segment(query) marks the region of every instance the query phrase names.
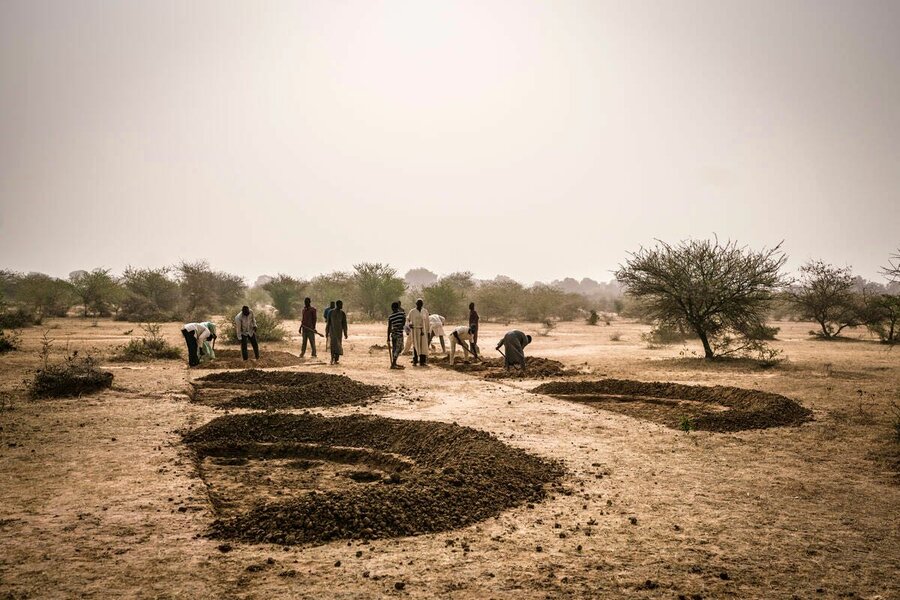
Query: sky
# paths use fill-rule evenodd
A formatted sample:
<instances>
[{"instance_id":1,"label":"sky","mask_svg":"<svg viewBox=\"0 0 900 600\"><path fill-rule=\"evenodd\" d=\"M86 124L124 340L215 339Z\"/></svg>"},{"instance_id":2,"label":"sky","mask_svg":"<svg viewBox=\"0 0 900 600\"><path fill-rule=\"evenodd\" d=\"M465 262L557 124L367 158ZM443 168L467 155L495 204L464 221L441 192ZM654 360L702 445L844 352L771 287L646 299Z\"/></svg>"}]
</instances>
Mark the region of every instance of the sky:
<instances>
[{"instance_id":1,"label":"sky","mask_svg":"<svg viewBox=\"0 0 900 600\"><path fill-rule=\"evenodd\" d=\"M0 0L0 267L63 276L76 269L158 266L200 258L252 282L259 274L310 276L367 261L388 262L400 271L422 266L443 274L466 269L485 279L501 273L524 282L586 276L603 281L641 245L715 236L760 248L784 242L790 271L809 259L824 259L872 280L900 243L900 2L827 0L515 1L328 1L309 2Z\"/></svg>"}]
</instances>

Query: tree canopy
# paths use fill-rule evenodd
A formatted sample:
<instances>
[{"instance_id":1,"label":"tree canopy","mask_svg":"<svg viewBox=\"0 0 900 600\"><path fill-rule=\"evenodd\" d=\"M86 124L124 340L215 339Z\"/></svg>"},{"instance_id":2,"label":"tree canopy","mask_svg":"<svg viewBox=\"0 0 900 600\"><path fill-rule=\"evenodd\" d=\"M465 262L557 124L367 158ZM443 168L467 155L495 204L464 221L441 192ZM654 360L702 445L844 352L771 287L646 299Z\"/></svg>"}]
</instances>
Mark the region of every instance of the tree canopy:
<instances>
[{"instance_id":1,"label":"tree canopy","mask_svg":"<svg viewBox=\"0 0 900 600\"><path fill-rule=\"evenodd\" d=\"M786 260L780 244L774 248L755 251L731 241L723 243L716 240L691 240L672 245L661 241L653 248L643 248L632 254L630 259L616 271L616 277L624 287L627 295L639 299L647 312L658 324L692 332L701 340L707 360L730 353L736 350L730 343L735 339L751 342L749 332L760 330L764 325L764 317L776 290L783 282L780 271Z\"/></svg>"}]
</instances>

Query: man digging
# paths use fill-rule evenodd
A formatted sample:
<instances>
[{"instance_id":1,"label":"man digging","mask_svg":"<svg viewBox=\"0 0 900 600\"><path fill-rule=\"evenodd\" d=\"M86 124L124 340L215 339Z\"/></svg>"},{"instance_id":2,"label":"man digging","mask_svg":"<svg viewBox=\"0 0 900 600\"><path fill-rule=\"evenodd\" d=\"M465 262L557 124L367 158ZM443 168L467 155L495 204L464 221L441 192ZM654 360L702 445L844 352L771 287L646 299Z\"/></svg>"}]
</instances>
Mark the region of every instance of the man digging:
<instances>
[{"instance_id":1,"label":"man digging","mask_svg":"<svg viewBox=\"0 0 900 600\"><path fill-rule=\"evenodd\" d=\"M524 370L526 366L524 347L531 343L532 337L519 330L512 330L507 332L495 348L503 354L505 361L505 368L508 370L512 366L516 366ZM499 349L504 346L505 353Z\"/></svg>"}]
</instances>

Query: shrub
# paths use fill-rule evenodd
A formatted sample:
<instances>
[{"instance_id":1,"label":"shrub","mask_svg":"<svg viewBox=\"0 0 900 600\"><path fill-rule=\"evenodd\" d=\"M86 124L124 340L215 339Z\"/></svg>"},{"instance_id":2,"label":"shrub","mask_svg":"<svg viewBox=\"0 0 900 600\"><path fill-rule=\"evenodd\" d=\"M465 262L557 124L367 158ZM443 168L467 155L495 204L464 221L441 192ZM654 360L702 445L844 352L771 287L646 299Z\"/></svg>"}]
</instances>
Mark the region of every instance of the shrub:
<instances>
[{"instance_id":1,"label":"shrub","mask_svg":"<svg viewBox=\"0 0 900 600\"><path fill-rule=\"evenodd\" d=\"M257 340L260 342L276 342L281 341L285 338L287 334L281 326L282 321L274 315L265 311L254 311L257 325ZM228 344L238 344L239 340L237 339L234 321L234 316L240 312L240 307L227 312L225 321L220 326L222 342Z\"/></svg>"},{"instance_id":2,"label":"shrub","mask_svg":"<svg viewBox=\"0 0 900 600\"><path fill-rule=\"evenodd\" d=\"M593 326L597 326L600 320L600 317L597 311L592 309L589 315L586 320L587 324Z\"/></svg>"},{"instance_id":3,"label":"shrub","mask_svg":"<svg viewBox=\"0 0 900 600\"><path fill-rule=\"evenodd\" d=\"M659 324L648 332L641 335L641 339L650 345L669 345L686 341L690 336L677 328L663 324Z\"/></svg>"},{"instance_id":4,"label":"shrub","mask_svg":"<svg viewBox=\"0 0 900 600\"><path fill-rule=\"evenodd\" d=\"M159 359L177 359L181 357L180 349L168 343L161 335L161 326L157 323L148 323L141 326L146 335L138 339L132 339L110 358L118 362L138 362Z\"/></svg>"},{"instance_id":5,"label":"shrub","mask_svg":"<svg viewBox=\"0 0 900 600\"><path fill-rule=\"evenodd\" d=\"M7 333L0 329L0 353L4 353L16 350L18 350L22 339L15 333Z\"/></svg>"},{"instance_id":6,"label":"shrub","mask_svg":"<svg viewBox=\"0 0 900 600\"><path fill-rule=\"evenodd\" d=\"M28 327L40 323L40 320L35 318L35 314L21 307L13 310L0 312L0 329L14 329Z\"/></svg>"},{"instance_id":7,"label":"shrub","mask_svg":"<svg viewBox=\"0 0 900 600\"><path fill-rule=\"evenodd\" d=\"M37 371L28 388L29 394L33 398L78 396L111 387L114 375L110 372L98 369L92 356L78 357L77 352L66 357L63 363L51 365L46 365Z\"/></svg>"}]
</instances>

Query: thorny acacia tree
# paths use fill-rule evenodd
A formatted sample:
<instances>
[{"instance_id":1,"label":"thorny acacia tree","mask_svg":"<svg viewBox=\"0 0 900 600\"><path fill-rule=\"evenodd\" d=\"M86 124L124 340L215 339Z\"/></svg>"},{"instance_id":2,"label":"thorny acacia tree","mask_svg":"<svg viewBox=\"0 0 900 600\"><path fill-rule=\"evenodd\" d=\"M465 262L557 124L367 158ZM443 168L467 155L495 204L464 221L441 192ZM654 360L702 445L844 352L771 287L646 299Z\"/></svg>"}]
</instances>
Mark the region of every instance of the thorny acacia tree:
<instances>
[{"instance_id":1,"label":"thorny acacia tree","mask_svg":"<svg viewBox=\"0 0 900 600\"><path fill-rule=\"evenodd\" d=\"M837 337L844 328L859 325L861 321L861 297L857 290L850 267L837 267L819 260L812 260L800 267L801 276L799 285L787 292L790 302L799 310L801 317L816 321L821 328L820 336L826 339Z\"/></svg>"},{"instance_id":2,"label":"thorny acacia tree","mask_svg":"<svg viewBox=\"0 0 900 600\"><path fill-rule=\"evenodd\" d=\"M675 246L659 241L655 248L642 248L614 273L624 287L627 295L640 299L646 307L648 315L658 323L693 332L702 342L706 359L711 359L740 350L730 345L733 336L749 342L748 333L764 325L764 317L776 290L783 282L780 271L786 260L780 244L773 248L753 251L730 240L723 244L716 240L686 240Z\"/></svg>"},{"instance_id":3,"label":"thorny acacia tree","mask_svg":"<svg viewBox=\"0 0 900 600\"><path fill-rule=\"evenodd\" d=\"M900 282L900 249L898 249L897 254L891 256L888 265L882 268L882 272L891 282Z\"/></svg>"}]
</instances>

